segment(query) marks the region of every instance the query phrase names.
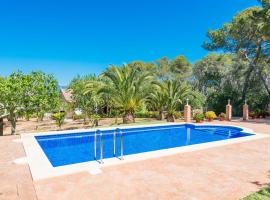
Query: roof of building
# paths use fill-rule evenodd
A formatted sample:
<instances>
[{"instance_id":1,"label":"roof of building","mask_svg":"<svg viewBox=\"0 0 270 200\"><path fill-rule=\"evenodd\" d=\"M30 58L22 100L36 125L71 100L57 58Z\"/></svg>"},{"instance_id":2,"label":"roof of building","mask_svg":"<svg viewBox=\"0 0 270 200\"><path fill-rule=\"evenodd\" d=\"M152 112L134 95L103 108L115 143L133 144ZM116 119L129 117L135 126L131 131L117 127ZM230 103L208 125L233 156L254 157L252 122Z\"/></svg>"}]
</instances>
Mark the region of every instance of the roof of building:
<instances>
[{"instance_id":1,"label":"roof of building","mask_svg":"<svg viewBox=\"0 0 270 200\"><path fill-rule=\"evenodd\" d=\"M67 89L61 89L61 95L62 99L68 103L72 103L73 102L72 95L72 91Z\"/></svg>"}]
</instances>

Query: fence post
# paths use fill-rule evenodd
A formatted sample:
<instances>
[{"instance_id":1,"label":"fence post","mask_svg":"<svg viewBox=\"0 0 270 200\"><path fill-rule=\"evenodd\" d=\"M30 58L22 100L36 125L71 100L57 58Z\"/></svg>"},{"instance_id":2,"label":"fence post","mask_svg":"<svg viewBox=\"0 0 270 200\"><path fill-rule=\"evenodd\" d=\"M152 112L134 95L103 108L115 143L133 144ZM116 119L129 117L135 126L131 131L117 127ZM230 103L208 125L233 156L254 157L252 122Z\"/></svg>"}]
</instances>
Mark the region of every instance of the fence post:
<instances>
[{"instance_id":1,"label":"fence post","mask_svg":"<svg viewBox=\"0 0 270 200\"><path fill-rule=\"evenodd\" d=\"M232 117L232 107L230 103L230 99L229 98L228 103L226 106L226 120L231 121Z\"/></svg>"}]
</instances>

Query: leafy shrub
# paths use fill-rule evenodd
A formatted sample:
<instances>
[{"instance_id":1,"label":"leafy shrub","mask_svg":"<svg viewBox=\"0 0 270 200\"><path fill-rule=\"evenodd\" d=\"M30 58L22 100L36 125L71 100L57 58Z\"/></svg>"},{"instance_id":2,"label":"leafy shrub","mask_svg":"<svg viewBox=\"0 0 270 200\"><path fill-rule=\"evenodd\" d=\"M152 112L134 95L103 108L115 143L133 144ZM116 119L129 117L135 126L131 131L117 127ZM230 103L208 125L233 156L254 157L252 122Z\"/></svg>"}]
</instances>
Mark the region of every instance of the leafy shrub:
<instances>
[{"instance_id":1,"label":"leafy shrub","mask_svg":"<svg viewBox=\"0 0 270 200\"><path fill-rule=\"evenodd\" d=\"M219 116L220 118L225 119L226 115L226 114L222 112L222 113L219 114Z\"/></svg>"},{"instance_id":2,"label":"leafy shrub","mask_svg":"<svg viewBox=\"0 0 270 200\"><path fill-rule=\"evenodd\" d=\"M195 114L203 114L203 110L201 109L193 109L192 112L194 118Z\"/></svg>"},{"instance_id":3,"label":"leafy shrub","mask_svg":"<svg viewBox=\"0 0 270 200\"><path fill-rule=\"evenodd\" d=\"M74 114L73 116L73 120L80 120L85 118L85 115L83 114L77 115L79 114Z\"/></svg>"},{"instance_id":4,"label":"leafy shrub","mask_svg":"<svg viewBox=\"0 0 270 200\"><path fill-rule=\"evenodd\" d=\"M264 110L257 109L254 111L249 112L249 116L254 119L257 118L262 118L260 117L264 118L268 116L269 116L269 112L268 112Z\"/></svg>"},{"instance_id":5,"label":"leafy shrub","mask_svg":"<svg viewBox=\"0 0 270 200\"><path fill-rule=\"evenodd\" d=\"M209 120L211 120L215 118L217 118L217 117L214 111L209 111L205 113L205 117Z\"/></svg>"},{"instance_id":6,"label":"leafy shrub","mask_svg":"<svg viewBox=\"0 0 270 200\"><path fill-rule=\"evenodd\" d=\"M267 111L261 110L259 114L260 117L265 118L270 115L269 114Z\"/></svg>"},{"instance_id":7,"label":"leafy shrub","mask_svg":"<svg viewBox=\"0 0 270 200\"><path fill-rule=\"evenodd\" d=\"M98 126L98 123L101 118L101 116L97 114L93 114L92 116L91 114L91 119L90 119L92 123L92 126Z\"/></svg>"},{"instance_id":8,"label":"leafy shrub","mask_svg":"<svg viewBox=\"0 0 270 200\"><path fill-rule=\"evenodd\" d=\"M58 113L54 113L52 116L52 119L55 120L58 127L61 128L62 124L63 125L66 115L66 113L64 112L56 112Z\"/></svg>"},{"instance_id":9,"label":"leafy shrub","mask_svg":"<svg viewBox=\"0 0 270 200\"><path fill-rule=\"evenodd\" d=\"M250 113L249 111L249 118L250 116L253 120L254 119L258 116L257 115L255 111L251 111Z\"/></svg>"},{"instance_id":10,"label":"leafy shrub","mask_svg":"<svg viewBox=\"0 0 270 200\"><path fill-rule=\"evenodd\" d=\"M182 118L181 117L182 115L180 111L179 113L178 111L174 113L175 120L176 119Z\"/></svg>"},{"instance_id":11,"label":"leafy shrub","mask_svg":"<svg viewBox=\"0 0 270 200\"><path fill-rule=\"evenodd\" d=\"M135 113L135 117L138 118L157 118L157 116L158 116L156 112L150 111L148 112L139 112Z\"/></svg>"},{"instance_id":12,"label":"leafy shrub","mask_svg":"<svg viewBox=\"0 0 270 200\"><path fill-rule=\"evenodd\" d=\"M195 116L193 117L195 121L196 119L196 122L200 122L204 120L204 115L201 113L197 113L193 115Z\"/></svg>"}]
</instances>

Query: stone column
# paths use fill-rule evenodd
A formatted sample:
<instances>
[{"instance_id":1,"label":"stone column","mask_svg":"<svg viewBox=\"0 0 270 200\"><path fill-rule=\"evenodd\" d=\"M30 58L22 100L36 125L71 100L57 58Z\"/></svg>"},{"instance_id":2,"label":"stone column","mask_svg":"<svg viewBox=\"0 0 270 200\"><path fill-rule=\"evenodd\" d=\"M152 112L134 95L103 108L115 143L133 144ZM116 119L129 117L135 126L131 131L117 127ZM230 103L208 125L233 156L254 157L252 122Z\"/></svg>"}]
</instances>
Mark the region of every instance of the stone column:
<instances>
[{"instance_id":1,"label":"stone column","mask_svg":"<svg viewBox=\"0 0 270 200\"><path fill-rule=\"evenodd\" d=\"M1 136L5 135L3 133L4 126L3 128L4 125L3 118L0 118L0 136Z\"/></svg>"},{"instance_id":2,"label":"stone column","mask_svg":"<svg viewBox=\"0 0 270 200\"><path fill-rule=\"evenodd\" d=\"M187 122L191 122L191 107L188 103L188 99L187 98L187 103L184 107L184 121Z\"/></svg>"},{"instance_id":3,"label":"stone column","mask_svg":"<svg viewBox=\"0 0 270 200\"><path fill-rule=\"evenodd\" d=\"M231 121L232 115L232 107L230 103L230 100L228 100L228 104L226 106L226 120Z\"/></svg>"},{"instance_id":4,"label":"stone column","mask_svg":"<svg viewBox=\"0 0 270 200\"><path fill-rule=\"evenodd\" d=\"M243 106L243 120L245 121L249 119L249 108L245 100L245 104Z\"/></svg>"}]
</instances>

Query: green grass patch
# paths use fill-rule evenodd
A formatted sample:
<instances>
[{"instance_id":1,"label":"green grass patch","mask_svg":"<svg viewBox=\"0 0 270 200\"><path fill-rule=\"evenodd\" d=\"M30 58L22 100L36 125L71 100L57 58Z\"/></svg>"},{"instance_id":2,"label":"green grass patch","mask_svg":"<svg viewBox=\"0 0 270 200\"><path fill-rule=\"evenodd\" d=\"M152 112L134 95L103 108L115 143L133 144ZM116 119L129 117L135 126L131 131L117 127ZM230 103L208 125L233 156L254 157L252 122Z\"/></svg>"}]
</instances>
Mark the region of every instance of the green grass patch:
<instances>
[{"instance_id":1,"label":"green grass patch","mask_svg":"<svg viewBox=\"0 0 270 200\"><path fill-rule=\"evenodd\" d=\"M266 187L268 188L265 188L248 196L242 199L243 200L269 200L270 198L270 187Z\"/></svg>"},{"instance_id":2,"label":"green grass patch","mask_svg":"<svg viewBox=\"0 0 270 200\"><path fill-rule=\"evenodd\" d=\"M129 126L145 125L158 124L166 123L168 122L164 120L162 121L154 120L156 121L145 119L136 119L136 122L134 123L127 124L123 124L122 122L115 124L111 124L100 126L101 127L117 127L124 126L122 127Z\"/></svg>"}]
</instances>

